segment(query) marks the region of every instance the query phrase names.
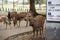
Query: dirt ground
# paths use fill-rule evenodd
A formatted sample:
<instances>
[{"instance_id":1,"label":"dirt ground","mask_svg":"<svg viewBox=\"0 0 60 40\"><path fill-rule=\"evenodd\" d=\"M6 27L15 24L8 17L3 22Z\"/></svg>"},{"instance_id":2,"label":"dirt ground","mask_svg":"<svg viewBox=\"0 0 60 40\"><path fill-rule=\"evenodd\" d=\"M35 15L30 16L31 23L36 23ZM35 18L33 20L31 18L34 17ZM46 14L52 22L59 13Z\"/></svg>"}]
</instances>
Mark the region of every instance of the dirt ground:
<instances>
[{"instance_id":1,"label":"dirt ground","mask_svg":"<svg viewBox=\"0 0 60 40\"><path fill-rule=\"evenodd\" d=\"M45 40L45 38L42 38L39 36L35 38L34 39L32 33L28 33L26 34L21 34L10 37L5 40Z\"/></svg>"}]
</instances>

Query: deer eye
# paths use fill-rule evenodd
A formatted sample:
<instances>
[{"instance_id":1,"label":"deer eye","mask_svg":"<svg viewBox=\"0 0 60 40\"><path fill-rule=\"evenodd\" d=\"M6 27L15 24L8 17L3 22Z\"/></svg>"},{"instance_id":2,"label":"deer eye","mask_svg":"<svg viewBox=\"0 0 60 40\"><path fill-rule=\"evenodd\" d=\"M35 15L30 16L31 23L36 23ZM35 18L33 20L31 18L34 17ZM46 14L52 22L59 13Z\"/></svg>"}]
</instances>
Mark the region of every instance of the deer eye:
<instances>
[{"instance_id":1,"label":"deer eye","mask_svg":"<svg viewBox=\"0 0 60 40\"><path fill-rule=\"evenodd\" d=\"M23 18L22 16L21 18Z\"/></svg>"}]
</instances>

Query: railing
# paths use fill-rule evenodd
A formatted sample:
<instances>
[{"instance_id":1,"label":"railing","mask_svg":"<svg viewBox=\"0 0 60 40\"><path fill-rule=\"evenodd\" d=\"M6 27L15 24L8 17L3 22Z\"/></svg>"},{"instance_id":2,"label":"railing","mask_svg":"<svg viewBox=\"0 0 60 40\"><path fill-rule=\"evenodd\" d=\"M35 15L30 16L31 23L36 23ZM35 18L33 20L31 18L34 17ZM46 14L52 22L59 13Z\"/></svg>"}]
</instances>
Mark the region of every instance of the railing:
<instances>
[{"instance_id":1,"label":"railing","mask_svg":"<svg viewBox=\"0 0 60 40\"><path fill-rule=\"evenodd\" d=\"M29 8L15 8L14 10L17 11L29 11ZM0 11L5 11L6 12L11 11L14 9L12 8L0 8ZM42 10L42 9L41 8L36 8L36 10ZM47 9L43 9L44 10L45 10Z\"/></svg>"},{"instance_id":2,"label":"railing","mask_svg":"<svg viewBox=\"0 0 60 40\"><path fill-rule=\"evenodd\" d=\"M23 8L25 9L21 8L15 8L14 10L17 11L24 11L22 10L26 11L29 11L29 8ZM12 8L2 8L4 9L0 8L0 11L7 11L5 12L9 11L11 11L14 9Z\"/></svg>"}]
</instances>

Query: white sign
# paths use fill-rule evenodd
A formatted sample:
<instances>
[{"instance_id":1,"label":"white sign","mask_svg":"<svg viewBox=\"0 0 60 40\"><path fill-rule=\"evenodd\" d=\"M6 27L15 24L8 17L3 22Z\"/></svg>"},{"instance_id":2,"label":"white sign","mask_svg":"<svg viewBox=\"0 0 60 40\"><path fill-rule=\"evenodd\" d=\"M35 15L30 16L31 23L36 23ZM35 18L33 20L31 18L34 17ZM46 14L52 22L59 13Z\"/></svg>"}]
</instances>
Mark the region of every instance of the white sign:
<instances>
[{"instance_id":1,"label":"white sign","mask_svg":"<svg viewBox=\"0 0 60 40\"><path fill-rule=\"evenodd\" d=\"M47 0L47 20L50 21L60 21L60 0Z\"/></svg>"}]
</instances>

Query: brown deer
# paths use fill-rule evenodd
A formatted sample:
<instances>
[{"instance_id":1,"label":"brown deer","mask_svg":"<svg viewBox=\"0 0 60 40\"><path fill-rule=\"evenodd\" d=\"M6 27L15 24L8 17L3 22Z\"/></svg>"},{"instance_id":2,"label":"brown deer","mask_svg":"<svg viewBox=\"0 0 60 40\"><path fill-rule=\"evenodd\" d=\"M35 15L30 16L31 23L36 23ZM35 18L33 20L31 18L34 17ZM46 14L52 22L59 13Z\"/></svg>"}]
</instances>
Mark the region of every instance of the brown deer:
<instances>
[{"instance_id":1,"label":"brown deer","mask_svg":"<svg viewBox=\"0 0 60 40\"><path fill-rule=\"evenodd\" d=\"M34 17L31 15L26 15L25 19L26 20L24 21L29 20L30 24L31 27L32 25L33 31L33 37L36 35L36 37L37 37L39 30L40 32L40 34L42 37L44 25L45 17L44 17L40 15L39 15L35 17ZM36 34L35 33L36 31Z\"/></svg>"},{"instance_id":2,"label":"brown deer","mask_svg":"<svg viewBox=\"0 0 60 40\"><path fill-rule=\"evenodd\" d=\"M7 17L8 16L0 16L0 22L4 22L2 23L6 24L6 28L7 30L7 25L8 25L12 26L11 25ZM11 29L11 27L9 28Z\"/></svg>"},{"instance_id":3,"label":"brown deer","mask_svg":"<svg viewBox=\"0 0 60 40\"><path fill-rule=\"evenodd\" d=\"M17 14L16 12L12 12L11 15L11 16L13 20L14 26L18 23L16 22L19 21L19 28L20 26L20 22L25 18L28 13L29 15L29 12L21 12ZM26 21L27 23L26 24L26 28L28 25L28 21Z\"/></svg>"}]
</instances>

